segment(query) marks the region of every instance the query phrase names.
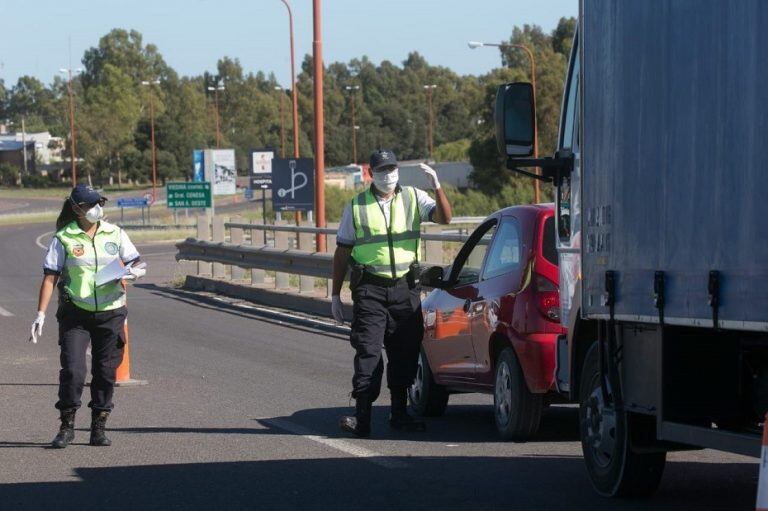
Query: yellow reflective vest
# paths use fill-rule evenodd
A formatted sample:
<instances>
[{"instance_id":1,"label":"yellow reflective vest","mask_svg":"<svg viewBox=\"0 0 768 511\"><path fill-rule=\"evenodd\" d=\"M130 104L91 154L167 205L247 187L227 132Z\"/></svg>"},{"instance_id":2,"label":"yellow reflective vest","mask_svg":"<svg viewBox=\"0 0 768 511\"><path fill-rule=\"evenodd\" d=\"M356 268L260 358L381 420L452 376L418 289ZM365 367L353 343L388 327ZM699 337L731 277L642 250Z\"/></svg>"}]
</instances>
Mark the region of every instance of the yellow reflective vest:
<instances>
[{"instance_id":1,"label":"yellow reflective vest","mask_svg":"<svg viewBox=\"0 0 768 511\"><path fill-rule=\"evenodd\" d=\"M368 273L387 278L400 278L408 272L411 264L419 260L420 250L420 226L421 218L419 213L415 189L411 187L398 187L390 204L390 222L388 226L381 206L378 202L371 187L354 198L351 205L355 230L355 242L352 252L352 257L357 264L365 266Z\"/></svg>"},{"instance_id":2,"label":"yellow reflective vest","mask_svg":"<svg viewBox=\"0 0 768 511\"><path fill-rule=\"evenodd\" d=\"M92 240L75 222L69 224L55 234L65 249L65 257L60 286L76 306L88 311L106 311L115 309L125 305L125 293L120 280L96 287L95 276L99 270L120 257L121 236L119 227L101 220Z\"/></svg>"}]
</instances>

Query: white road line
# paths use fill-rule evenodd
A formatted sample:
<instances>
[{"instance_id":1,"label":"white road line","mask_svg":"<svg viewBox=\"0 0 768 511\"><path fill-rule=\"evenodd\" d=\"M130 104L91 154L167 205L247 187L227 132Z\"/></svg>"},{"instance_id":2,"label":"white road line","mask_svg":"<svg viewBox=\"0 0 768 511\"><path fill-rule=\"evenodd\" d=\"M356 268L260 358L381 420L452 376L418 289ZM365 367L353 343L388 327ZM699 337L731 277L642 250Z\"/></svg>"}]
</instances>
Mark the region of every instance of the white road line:
<instances>
[{"instance_id":1,"label":"white road line","mask_svg":"<svg viewBox=\"0 0 768 511\"><path fill-rule=\"evenodd\" d=\"M324 437L317 433L284 419L271 418L269 419L259 419L259 421L300 436L304 438L324 445L353 456L365 459L365 460L383 467L392 469L406 467L407 464L398 460L386 458L381 454L376 452L356 445L348 441L337 439Z\"/></svg>"},{"instance_id":2,"label":"white road line","mask_svg":"<svg viewBox=\"0 0 768 511\"><path fill-rule=\"evenodd\" d=\"M15 316L14 315L14 314L0 306L0 316L11 317Z\"/></svg>"},{"instance_id":3,"label":"white road line","mask_svg":"<svg viewBox=\"0 0 768 511\"><path fill-rule=\"evenodd\" d=\"M216 296L210 296L211 299L233 306L245 309L255 310L259 312L263 312L288 319L292 319L298 317L294 314L286 313L273 309L261 307L245 303L237 302L233 303L232 301ZM326 321L321 320L305 316L301 316L302 320L325 327L336 327L342 330L346 333L350 330L350 326L340 325L334 322Z\"/></svg>"},{"instance_id":4,"label":"white road line","mask_svg":"<svg viewBox=\"0 0 768 511\"><path fill-rule=\"evenodd\" d=\"M49 231L37 237L35 242L37 246L45 250L49 249L48 248L48 246L41 243L41 239L55 233L55 231Z\"/></svg>"}]
</instances>

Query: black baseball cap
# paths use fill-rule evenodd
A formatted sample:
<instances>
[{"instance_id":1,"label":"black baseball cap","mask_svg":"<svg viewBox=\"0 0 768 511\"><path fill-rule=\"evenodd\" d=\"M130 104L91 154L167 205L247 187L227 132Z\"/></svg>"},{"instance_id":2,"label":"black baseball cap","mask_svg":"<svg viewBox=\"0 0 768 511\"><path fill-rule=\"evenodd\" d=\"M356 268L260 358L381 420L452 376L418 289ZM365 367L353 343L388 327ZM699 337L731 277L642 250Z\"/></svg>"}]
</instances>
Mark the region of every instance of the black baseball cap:
<instances>
[{"instance_id":1,"label":"black baseball cap","mask_svg":"<svg viewBox=\"0 0 768 511\"><path fill-rule=\"evenodd\" d=\"M380 149L372 153L370 157L370 167L373 172L384 167L397 166L398 163L395 155L392 151L388 150Z\"/></svg>"},{"instance_id":2,"label":"black baseball cap","mask_svg":"<svg viewBox=\"0 0 768 511\"><path fill-rule=\"evenodd\" d=\"M73 188L69 199L76 204L94 204L108 200L91 187L83 184L79 184Z\"/></svg>"}]
</instances>

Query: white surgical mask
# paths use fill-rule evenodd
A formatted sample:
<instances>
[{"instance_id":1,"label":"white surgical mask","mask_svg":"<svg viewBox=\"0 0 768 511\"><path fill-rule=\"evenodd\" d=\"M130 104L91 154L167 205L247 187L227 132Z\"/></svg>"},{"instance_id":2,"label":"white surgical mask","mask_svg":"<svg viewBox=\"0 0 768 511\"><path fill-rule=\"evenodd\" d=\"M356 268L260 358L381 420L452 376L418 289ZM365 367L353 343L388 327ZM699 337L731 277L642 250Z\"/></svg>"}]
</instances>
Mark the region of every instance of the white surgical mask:
<instances>
[{"instance_id":1,"label":"white surgical mask","mask_svg":"<svg viewBox=\"0 0 768 511\"><path fill-rule=\"evenodd\" d=\"M373 172L373 181L376 189L386 194L388 194L394 191L397 185L399 178L399 170L396 168L388 172Z\"/></svg>"},{"instance_id":2,"label":"white surgical mask","mask_svg":"<svg viewBox=\"0 0 768 511\"><path fill-rule=\"evenodd\" d=\"M91 208L86 212L85 216L86 220L91 223L95 223L104 217L103 207L99 204L97 204Z\"/></svg>"}]
</instances>

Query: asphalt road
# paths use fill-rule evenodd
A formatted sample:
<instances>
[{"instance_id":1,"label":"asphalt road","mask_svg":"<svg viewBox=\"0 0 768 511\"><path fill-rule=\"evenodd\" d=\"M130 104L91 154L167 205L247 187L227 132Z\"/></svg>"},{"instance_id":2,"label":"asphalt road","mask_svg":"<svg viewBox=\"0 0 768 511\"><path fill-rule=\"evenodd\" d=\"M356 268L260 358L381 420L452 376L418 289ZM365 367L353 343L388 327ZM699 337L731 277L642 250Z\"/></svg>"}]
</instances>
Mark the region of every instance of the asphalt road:
<instances>
[{"instance_id":1,"label":"asphalt road","mask_svg":"<svg viewBox=\"0 0 768 511\"><path fill-rule=\"evenodd\" d=\"M429 420L427 434L395 434L386 429L386 400L375 406L373 440L347 439L337 429L337 418L348 410L352 351L345 336L275 316L233 306L169 288L166 283L185 269L173 262L172 246L140 246L151 269L146 281L129 289L132 377L149 380L148 386L119 388L116 392L116 409L108 425L114 445L109 448L87 447L87 409L79 414L75 444L62 451L46 449L58 427L55 404L58 361L53 305L40 344L27 344L29 324L34 317L43 251L35 242L50 226L0 227L0 467L0 509L261 509L369 509L642 510L754 510L758 469L754 459L706 450L671 454L660 490L648 501L602 500L591 489L581 458L575 408L559 406L546 411L540 435L526 443L497 442L494 432L489 396L471 395L453 397L445 417Z\"/></svg>"}]
</instances>

